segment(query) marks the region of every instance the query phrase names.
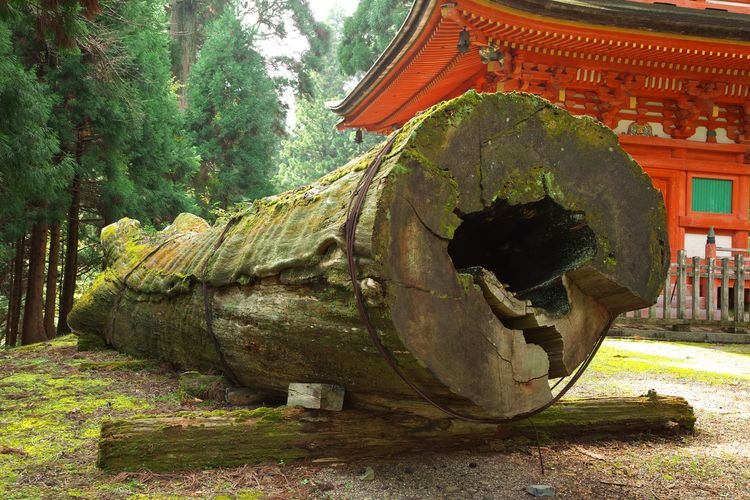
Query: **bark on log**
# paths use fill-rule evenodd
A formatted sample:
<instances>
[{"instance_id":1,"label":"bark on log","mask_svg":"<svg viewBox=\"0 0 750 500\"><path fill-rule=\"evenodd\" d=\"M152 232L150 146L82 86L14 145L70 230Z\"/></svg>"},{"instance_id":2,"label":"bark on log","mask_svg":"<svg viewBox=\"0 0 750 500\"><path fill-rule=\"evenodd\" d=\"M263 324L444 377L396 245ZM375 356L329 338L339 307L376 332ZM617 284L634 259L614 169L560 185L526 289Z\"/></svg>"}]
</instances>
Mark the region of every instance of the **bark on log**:
<instances>
[{"instance_id":1,"label":"bark on log","mask_svg":"<svg viewBox=\"0 0 750 500\"><path fill-rule=\"evenodd\" d=\"M592 119L573 117L542 99L526 94L478 94L471 92L426 111L403 127L370 187L357 230L355 250L361 282L382 341L393 351L406 374L444 404L482 416L513 416L539 408L552 398L548 378L568 374L583 360L612 317L623 311L652 305L663 283L669 256L663 200L641 168L619 147L616 135ZM246 386L283 395L290 381L343 385L353 400L401 401L414 396L371 345L356 310L345 257L344 226L349 200L366 167L377 152L377 148L310 186L258 201L210 227L204 220L184 213L159 234L144 235L137 221L124 219L101 232L107 269L77 303L68 321L75 331L98 334L119 349L138 356L156 356L187 370L223 370ZM205 272L216 340L226 361L222 363L206 325L202 287Z\"/></svg>"},{"instance_id":2,"label":"bark on log","mask_svg":"<svg viewBox=\"0 0 750 500\"><path fill-rule=\"evenodd\" d=\"M244 464L305 459L332 459L347 460L364 457L379 457L410 452L454 450L486 446L490 449L502 439L525 437L535 440L535 432L529 420L505 425L472 424L448 418L433 419L412 415L352 410L337 412L282 407L186 414L167 417L141 417L103 422L99 447L98 467L115 471L132 471L144 469L160 471L239 466ZM533 423L542 441L578 438L592 440L649 435L670 435L692 431L695 419L692 409L682 397L659 397L613 398L565 401L533 417Z\"/></svg>"}]
</instances>

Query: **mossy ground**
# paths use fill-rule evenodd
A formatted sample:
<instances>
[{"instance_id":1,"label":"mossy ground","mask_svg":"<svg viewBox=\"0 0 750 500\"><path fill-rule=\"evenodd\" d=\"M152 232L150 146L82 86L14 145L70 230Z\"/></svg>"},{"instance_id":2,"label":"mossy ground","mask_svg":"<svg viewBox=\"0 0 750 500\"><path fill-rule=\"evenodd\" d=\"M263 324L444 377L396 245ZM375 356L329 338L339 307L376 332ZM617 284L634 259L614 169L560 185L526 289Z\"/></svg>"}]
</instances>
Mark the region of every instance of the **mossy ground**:
<instances>
[{"instance_id":1,"label":"mossy ground","mask_svg":"<svg viewBox=\"0 0 750 500\"><path fill-rule=\"evenodd\" d=\"M160 474L148 472L112 474L96 469L97 440L102 419L142 414L165 414L198 409L180 404L176 372L160 364L142 364L113 351L76 352L76 337L68 336L46 343L0 352L0 498L111 498L164 499L192 497L205 498L361 498L445 496L439 486L447 481L464 491L478 488L492 498L497 491L515 492L521 487L543 480L571 498L648 498L651 490L661 498L698 498L723 493L730 497L748 493L739 486L750 481L750 460L746 430L750 384L750 347L607 340L595 361L573 391L572 396L623 396L641 394L654 387L659 393L683 396L698 410L697 434L678 441L586 444L600 460L581 454L579 445L555 445L544 449L549 476L536 478L535 455L526 451L533 443L511 445L503 452L420 456L339 465L293 465L273 464L207 471ZM503 470L517 463L525 475L516 485ZM358 481L363 464L376 469L375 482ZM222 407L200 404L201 411L222 411ZM461 475L454 478L450 470L462 464ZM479 464L476 468L466 469L468 458ZM632 486L607 486L608 482ZM448 464L434 469L435 462ZM483 470L480 478L471 474Z\"/></svg>"},{"instance_id":2,"label":"mossy ground","mask_svg":"<svg viewBox=\"0 0 750 500\"><path fill-rule=\"evenodd\" d=\"M177 390L177 374L170 368L151 361L135 360L112 351L94 352L76 352L77 337L70 335L45 343L8 350L0 350L0 476L0 498L183 498L190 483L188 478L159 480L149 486L137 475L112 475L103 473L96 468L96 448L102 419L108 417L122 417L135 414L170 413L182 409ZM249 485L226 488L227 479L217 477L215 481L208 480L212 498L258 498L258 492Z\"/></svg>"}]
</instances>

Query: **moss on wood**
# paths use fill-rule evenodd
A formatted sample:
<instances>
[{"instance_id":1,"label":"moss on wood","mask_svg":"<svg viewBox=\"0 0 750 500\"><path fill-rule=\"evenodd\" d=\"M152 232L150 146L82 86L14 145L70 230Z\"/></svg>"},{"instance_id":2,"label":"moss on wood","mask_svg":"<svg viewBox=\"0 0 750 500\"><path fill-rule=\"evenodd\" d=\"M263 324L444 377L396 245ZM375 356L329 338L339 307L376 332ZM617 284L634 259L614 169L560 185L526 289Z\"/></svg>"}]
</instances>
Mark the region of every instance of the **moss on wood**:
<instances>
[{"instance_id":1,"label":"moss on wood","mask_svg":"<svg viewBox=\"0 0 750 500\"><path fill-rule=\"evenodd\" d=\"M385 456L403 452L467 449L505 439L534 438L536 431L546 440L563 441L573 438L594 439L670 436L693 431L695 419L693 411L684 399L673 397L569 400L551 408L528 421L504 425L473 424L447 418L431 419L408 414L357 411L329 412L282 407L251 410L186 413L161 417L145 416L102 423L98 466L114 471L147 469L157 471L226 467L276 461L288 462L308 458L356 458Z\"/></svg>"},{"instance_id":2,"label":"moss on wood","mask_svg":"<svg viewBox=\"0 0 750 500\"><path fill-rule=\"evenodd\" d=\"M77 350L80 352L105 350L109 349L104 338L102 336L92 333L84 332L77 335Z\"/></svg>"}]
</instances>

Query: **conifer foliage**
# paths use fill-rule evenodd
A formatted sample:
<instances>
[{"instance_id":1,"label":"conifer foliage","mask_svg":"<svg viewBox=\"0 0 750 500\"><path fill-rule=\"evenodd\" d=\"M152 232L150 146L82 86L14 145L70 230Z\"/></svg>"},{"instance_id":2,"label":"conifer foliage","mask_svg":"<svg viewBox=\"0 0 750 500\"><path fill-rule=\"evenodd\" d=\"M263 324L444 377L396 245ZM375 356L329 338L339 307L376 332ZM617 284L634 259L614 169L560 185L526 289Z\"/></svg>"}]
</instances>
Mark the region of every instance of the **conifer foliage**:
<instances>
[{"instance_id":1,"label":"conifer foliage","mask_svg":"<svg viewBox=\"0 0 750 500\"><path fill-rule=\"evenodd\" d=\"M6 202L0 206L0 244L3 250L2 294L5 300L5 344L37 342L67 330L66 316L72 304L81 271L97 266L95 252L78 251L92 246L102 226L125 215L139 218L148 224L159 224L194 206L187 185L198 164L193 146L186 140L171 80L166 15L162 2L154 0L62 0L38 2L6 2L0 10L0 159L1 191ZM57 298L58 274L62 277ZM60 311L55 330L55 313Z\"/></svg>"},{"instance_id":2,"label":"conifer foliage","mask_svg":"<svg viewBox=\"0 0 750 500\"><path fill-rule=\"evenodd\" d=\"M98 243L100 229L124 216L138 219L147 227L161 228L184 210L210 216L234 203L270 195L278 186L290 187L317 177L367 146L352 142L352 134L335 131L336 117L324 107L324 100L342 96L344 79L333 58L330 29L315 20L307 0L4 0L0 0L0 197L0 340L8 346L41 341L69 331L66 319L81 285L85 286L102 263ZM272 40L280 41L293 32L307 40L309 49L293 56L263 57L259 46ZM300 100L298 126L289 137L284 128L286 106L278 99L282 91L291 89ZM274 181L280 156L283 169Z\"/></svg>"},{"instance_id":3,"label":"conifer foliage","mask_svg":"<svg viewBox=\"0 0 750 500\"><path fill-rule=\"evenodd\" d=\"M360 0L356 10L353 15L346 19L343 28L343 41L338 48L338 59L344 73L351 76L364 72L371 66L388 45L405 19L412 2L411 0Z\"/></svg>"},{"instance_id":4,"label":"conifer foliage","mask_svg":"<svg viewBox=\"0 0 750 500\"><path fill-rule=\"evenodd\" d=\"M269 76L263 58L254 47L253 33L242 25L234 9L229 8L208 27L206 41L192 70L188 83L188 105L186 117L188 126L201 159L201 171L195 186L205 208L227 209L230 204L269 195L272 190L271 183L284 115L276 93L274 82Z\"/></svg>"},{"instance_id":5,"label":"conifer foliage","mask_svg":"<svg viewBox=\"0 0 750 500\"><path fill-rule=\"evenodd\" d=\"M382 138L372 134L364 134L362 142L357 142L355 132L337 130L336 126L340 118L328 109L327 102L339 100L347 93L344 89L347 80L335 55L341 45L342 27L344 22L340 14L333 14L328 22L333 35L329 53L321 58L322 62L318 69L309 72L311 95L299 95L296 104L296 124L289 136L282 141L278 173L274 180L278 190L291 189L311 182L345 163L379 142Z\"/></svg>"},{"instance_id":6,"label":"conifer foliage","mask_svg":"<svg viewBox=\"0 0 750 500\"><path fill-rule=\"evenodd\" d=\"M57 195L71 172L67 165L61 167L52 160L59 150L59 140L49 125L50 117L55 100L49 88L42 82L38 81L33 71L24 67L19 57L13 53L11 29L8 22L0 18L0 119L0 196L3 201L0 213L0 241L6 245L25 233L28 224L44 215L42 208L47 200ZM1 250L6 258L10 250L6 246Z\"/></svg>"}]
</instances>

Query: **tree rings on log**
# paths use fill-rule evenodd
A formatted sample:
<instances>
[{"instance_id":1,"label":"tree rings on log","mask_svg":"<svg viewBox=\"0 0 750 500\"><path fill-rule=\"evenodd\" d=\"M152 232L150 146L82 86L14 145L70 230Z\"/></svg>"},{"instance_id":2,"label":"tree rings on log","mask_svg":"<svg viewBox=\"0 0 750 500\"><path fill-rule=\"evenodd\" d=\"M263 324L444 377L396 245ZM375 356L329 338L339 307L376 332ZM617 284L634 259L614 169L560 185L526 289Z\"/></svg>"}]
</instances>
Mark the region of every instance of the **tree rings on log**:
<instances>
[{"instance_id":1,"label":"tree rings on log","mask_svg":"<svg viewBox=\"0 0 750 500\"><path fill-rule=\"evenodd\" d=\"M644 172L619 146L615 133L589 118L576 118L540 98L526 94L479 94L471 92L425 111L402 128L367 193L356 235L355 255L361 284L380 337L408 376L441 403L478 416L510 417L534 410L551 400L550 379L571 373L587 355L614 315L654 303L663 283L669 260L664 202ZM159 234L145 235L136 221L125 219L102 230L107 268L76 306L69 320L75 331L98 334L120 349L135 355L160 357L184 369L231 371L242 385L282 395L290 382L328 383L344 387L352 401L377 400L383 405L400 405L415 396L372 346L358 315L348 278L344 234L348 203L365 169L379 150L375 149L309 186L257 201L210 226L197 217L184 214ZM202 282L205 278L216 343L207 327Z\"/></svg>"}]
</instances>

